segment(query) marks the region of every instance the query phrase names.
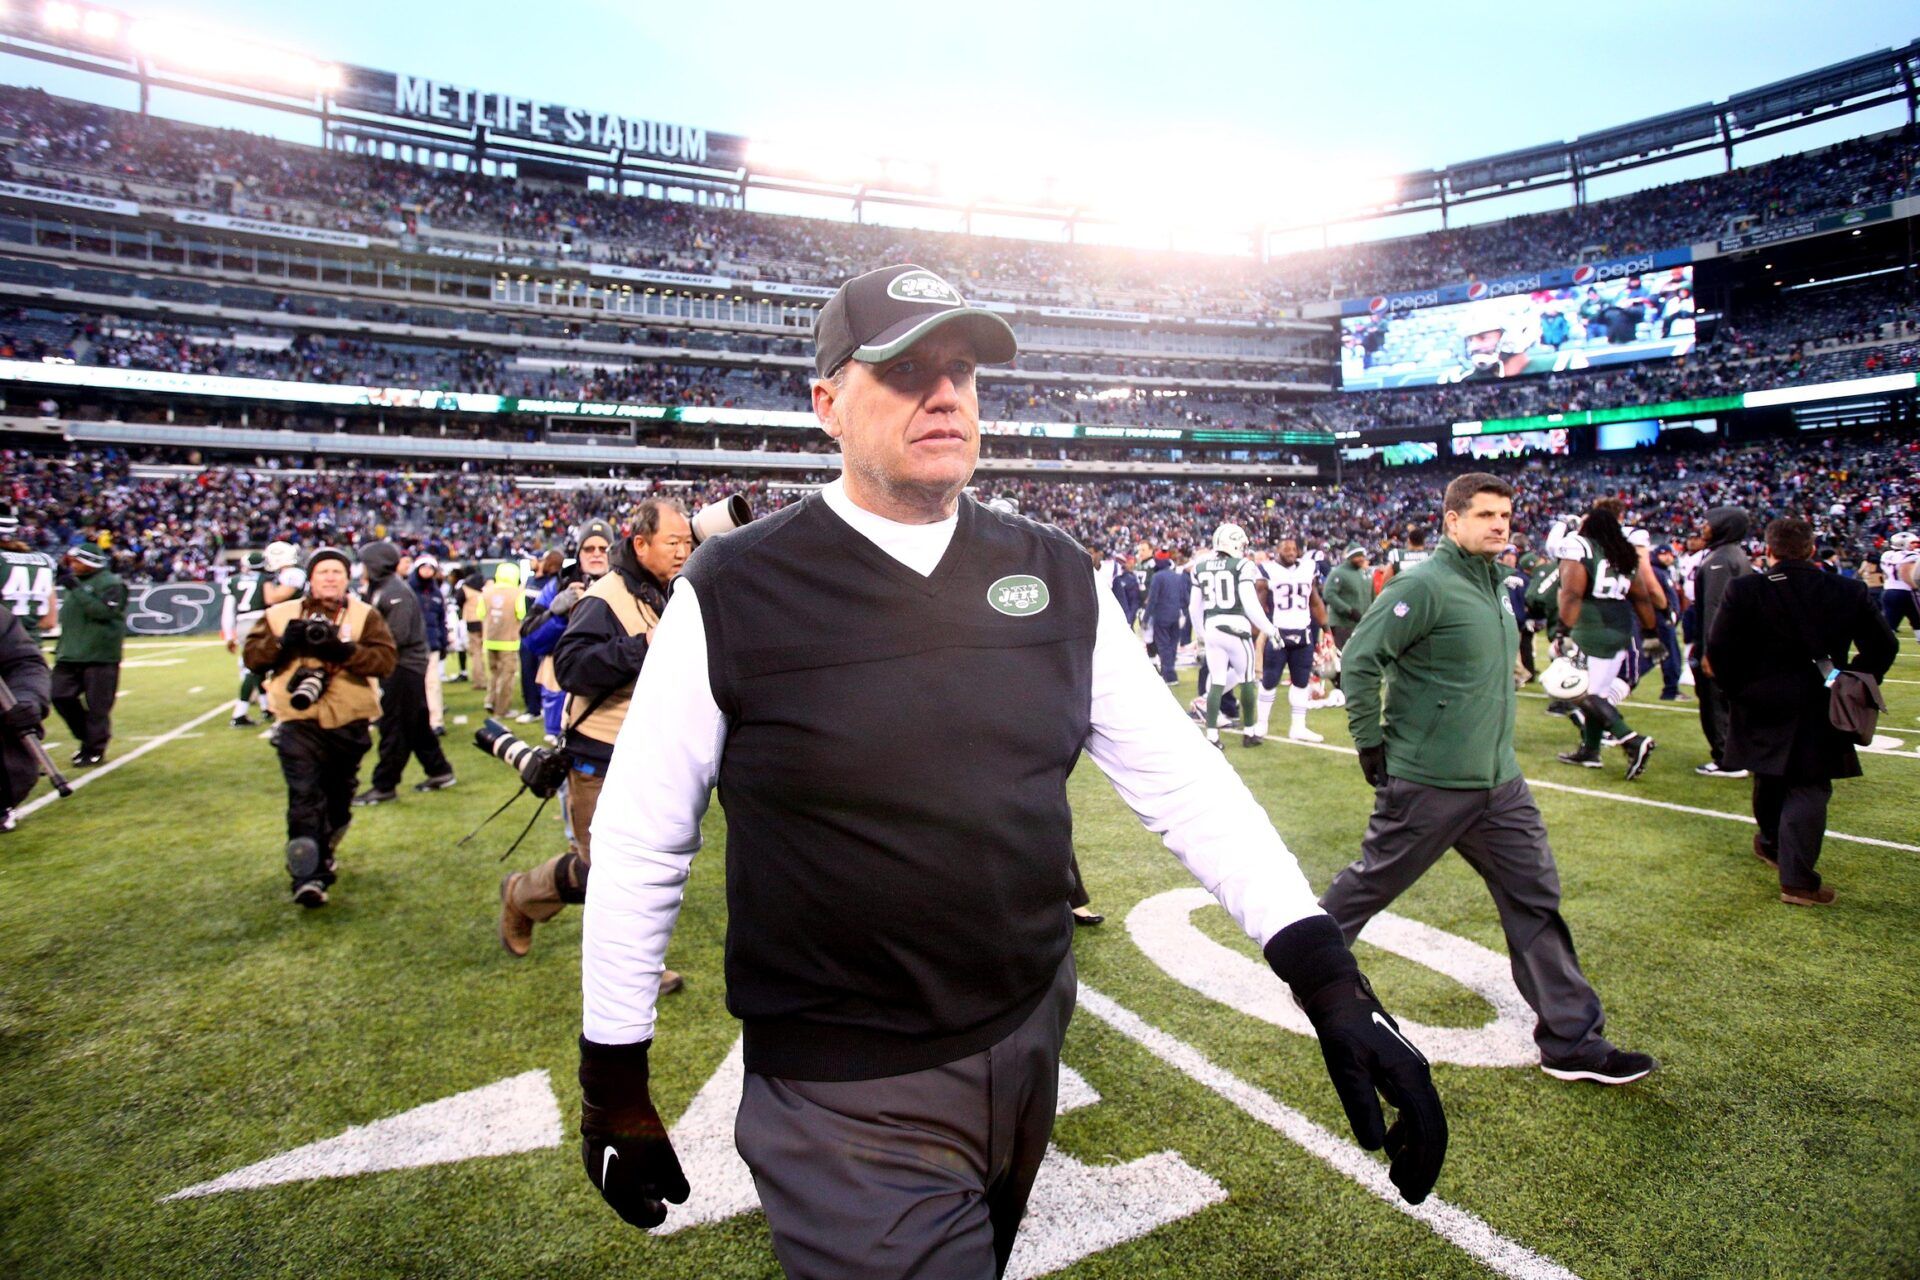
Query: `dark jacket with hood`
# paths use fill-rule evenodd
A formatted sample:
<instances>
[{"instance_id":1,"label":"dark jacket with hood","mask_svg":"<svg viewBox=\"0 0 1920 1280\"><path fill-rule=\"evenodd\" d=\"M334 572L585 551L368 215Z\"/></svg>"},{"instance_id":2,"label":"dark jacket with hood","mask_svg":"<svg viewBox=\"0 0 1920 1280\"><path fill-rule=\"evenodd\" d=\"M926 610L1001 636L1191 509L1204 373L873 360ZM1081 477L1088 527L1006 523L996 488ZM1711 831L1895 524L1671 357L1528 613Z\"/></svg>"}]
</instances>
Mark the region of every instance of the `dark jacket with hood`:
<instances>
[{"instance_id":1,"label":"dark jacket with hood","mask_svg":"<svg viewBox=\"0 0 1920 1280\"><path fill-rule=\"evenodd\" d=\"M381 614L391 633L397 652L396 669L425 675L429 652L420 602L410 587L395 577L401 553L392 543L382 541L369 544L360 550L360 559L367 573L362 597Z\"/></svg>"},{"instance_id":2,"label":"dark jacket with hood","mask_svg":"<svg viewBox=\"0 0 1920 1280\"><path fill-rule=\"evenodd\" d=\"M0 673L18 702L34 709L43 721L51 706L50 673L37 641L24 625L8 610L0 607ZM16 733L0 726L0 773L4 773L4 786L0 786L0 810L25 797L35 784L39 772L37 764Z\"/></svg>"},{"instance_id":3,"label":"dark jacket with hood","mask_svg":"<svg viewBox=\"0 0 1920 1280\"><path fill-rule=\"evenodd\" d=\"M446 616L446 598L443 579L438 573L431 579L424 578L416 568L409 580L421 610L426 648L432 653L447 653L449 640Z\"/></svg>"},{"instance_id":4,"label":"dark jacket with hood","mask_svg":"<svg viewBox=\"0 0 1920 1280\"><path fill-rule=\"evenodd\" d=\"M1707 518L1709 541L1708 552L1696 569L1694 592L1698 607L1698 634L1704 650L1706 638L1710 637L1727 589L1735 579L1752 573L1752 565L1743 545L1750 529L1750 521L1745 511L1734 507L1719 507L1709 512Z\"/></svg>"},{"instance_id":5,"label":"dark jacket with hood","mask_svg":"<svg viewBox=\"0 0 1920 1280\"><path fill-rule=\"evenodd\" d=\"M648 636L630 635L606 602L587 595L567 615L565 627L552 654L555 677L563 691L590 702L604 692L629 686L637 679L647 652ZM665 609L668 587L639 565L630 539L621 539L612 547L610 575L618 578L630 593L648 605L656 615ZM579 757L604 762L611 759L613 743L583 733L569 726L563 739L566 750Z\"/></svg>"}]
</instances>

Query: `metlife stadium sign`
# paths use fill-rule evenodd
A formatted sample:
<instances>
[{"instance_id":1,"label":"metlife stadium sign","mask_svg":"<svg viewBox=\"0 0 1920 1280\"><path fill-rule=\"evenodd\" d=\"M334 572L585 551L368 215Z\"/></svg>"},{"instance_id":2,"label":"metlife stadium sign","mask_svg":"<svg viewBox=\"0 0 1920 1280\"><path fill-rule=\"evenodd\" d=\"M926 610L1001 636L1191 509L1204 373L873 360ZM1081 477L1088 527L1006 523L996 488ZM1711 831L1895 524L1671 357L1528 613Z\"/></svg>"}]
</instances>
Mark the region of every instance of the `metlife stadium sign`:
<instances>
[{"instance_id":1,"label":"metlife stadium sign","mask_svg":"<svg viewBox=\"0 0 1920 1280\"><path fill-rule=\"evenodd\" d=\"M429 77L354 67L344 69L346 80L335 99L343 106L431 123L486 131L487 135L621 153L626 156L717 169L739 169L745 162L747 139L691 126L619 115L491 90L479 89Z\"/></svg>"},{"instance_id":2,"label":"metlife stadium sign","mask_svg":"<svg viewBox=\"0 0 1920 1280\"><path fill-rule=\"evenodd\" d=\"M1426 307L1537 293L1544 290L1581 287L1693 263L1692 247L1680 247L1629 255L1625 257L1573 267L1533 271L1508 277L1444 285L1342 301L1339 308L1342 317L1399 313Z\"/></svg>"}]
</instances>

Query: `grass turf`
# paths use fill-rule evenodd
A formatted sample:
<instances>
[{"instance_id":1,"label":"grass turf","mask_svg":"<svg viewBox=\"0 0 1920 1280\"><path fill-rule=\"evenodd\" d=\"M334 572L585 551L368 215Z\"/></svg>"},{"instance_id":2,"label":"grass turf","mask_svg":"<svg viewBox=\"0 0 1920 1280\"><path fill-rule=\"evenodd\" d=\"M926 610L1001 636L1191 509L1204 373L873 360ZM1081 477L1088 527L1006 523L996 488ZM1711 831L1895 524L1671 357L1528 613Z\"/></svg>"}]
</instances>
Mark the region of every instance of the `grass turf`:
<instances>
[{"instance_id":1,"label":"grass turf","mask_svg":"<svg viewBox=\"0 0 1920 1280\"><path fill-rule=\"evenodd\" d=\"M512 962L494 940L498 852L530 811L525 800L464 850L455 842L513 790L508 772L465 745L481 714L471 685L448 685L450 749L460 786L358 814L332 906L311 914L288 905L280 857L283 790L269 746L217 717L25 819L0 855L0 1141L0 1274L24 1276L778 1275L757 1214L656 1239L620 1225L585 1182L571 1138L559 1149L159 1204L161 1195L292 1148L532 1068L550 1071L568 1135L577 1123L578 913L541 927L530 959ZM1909 1020L1920 981L1920 853L1829 839L1821 866L1841 901L1828 911L1784 908L1736 822L1539 788L1575 937L1619 1043L1657 1054L1664 1068L1641 1085L1612 1090L1555 1083L1534 1070L1435 1067L1454 1135L1438 1194L1583 1277L1910 1276L1920 1268L1920 1100ZM1091 1165L1173 1149L1228 1190L1226 1202L1076 1264L1070 1276L1486 1275L1478 1262L1083 1013L1065 1051L1104 1099L1059 1121L1056 1144ZM1334 1132L1345 1126L1312 1043L1198 997L1162 973L1129 941L1123 921L1133 903L1191 882L1085 764L1072 780L1080 863L1108 925L1075 937L1082 980ZM714 808L669 960L689 987L664 1003L654 1063L656 1101L675 1117L713 1072L737 1034L722 1004L721 812ZM1319 887L1355 853L1371 802L1351 756L1276 742L1228 752ZM1746 786L1692 775L1704 755L1694 717L1638 699L1628 718L1662 740L1647 777L1628 785L1616 751L1602 772L1555 764L1571 731L1523 700L1518 745L1529 777L1741 815ZM230 697L232 661L219 647L185 642L130 651L111 759ZM1867 778L1836 788L1833 830L1914 845L1920 758L1867 757ZM1395 905L1400 913L1502 951L1491 901L1467 866L1449 857ZM1363 944L1362 957L1389 1007L1434 1024L1477 1024L1486 1009L1447 978ZM1889 726L1920 749L1920 685L1889 685ZM560 844L552 806L509 866L527 865ZM1217 909L1196 917L1207 933L1255 955ZM1331 745L1348 742L1338 713L1314 714ZM1903 657L1893 675L1920 681L1920 663Z\"/></svg>"}]
</instances>

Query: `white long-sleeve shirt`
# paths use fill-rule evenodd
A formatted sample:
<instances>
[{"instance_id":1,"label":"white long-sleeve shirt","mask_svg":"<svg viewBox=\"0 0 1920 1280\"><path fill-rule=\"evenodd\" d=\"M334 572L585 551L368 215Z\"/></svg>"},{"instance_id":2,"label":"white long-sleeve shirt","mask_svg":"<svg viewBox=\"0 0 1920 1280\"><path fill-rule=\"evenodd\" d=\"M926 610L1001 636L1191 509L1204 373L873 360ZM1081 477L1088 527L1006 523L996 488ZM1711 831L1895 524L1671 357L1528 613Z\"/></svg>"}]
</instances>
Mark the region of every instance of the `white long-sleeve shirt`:
<instances>
[{"instance_id":1,"label":"white long-sleeve shirt","mask_svg":"<svg viewBox=\"0 0 1920 1280\"><path fill-rule=\"evenodd\" d=\"M615 750L592 827L592 861L583 926L583 1034L596 1043L633 1043L653 1036L659 979L727 736L726 718L712 697L700 600L690 581L678 583L654 632ZM1244 931L1261 945L1286 926L1320 911L1298 863L1239 777L1191 723L1142 654L1111 592L1100 592L1091 677L1091 731L1086 748L1122 799L1229 912ZM899 562L926 577L937 567L957 527L957 517L926 525L898 524L856 506L837 479L821 492L834 514Z\"/></svg>"}]
</instances>

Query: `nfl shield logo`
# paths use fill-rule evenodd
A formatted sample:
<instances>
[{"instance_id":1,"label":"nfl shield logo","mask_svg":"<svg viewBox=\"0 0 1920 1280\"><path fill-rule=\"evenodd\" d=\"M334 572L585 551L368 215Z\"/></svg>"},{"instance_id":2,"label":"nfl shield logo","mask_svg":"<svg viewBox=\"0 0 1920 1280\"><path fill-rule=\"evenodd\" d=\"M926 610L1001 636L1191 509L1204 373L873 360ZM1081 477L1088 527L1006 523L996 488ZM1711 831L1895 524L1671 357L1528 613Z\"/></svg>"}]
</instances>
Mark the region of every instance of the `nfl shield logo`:
<instances>
[{"instance_id":1,"label":"nfl shield logo","mask_svg":"<svg viewBox=\"0 0 1920 1280\"><path fill-rule=\"evenodd\" d=\"M1392 609L1393 616L1404 618L1409 612L1409 606L1404 600L1395 604Z\"/></svg>"}]
</instances>

